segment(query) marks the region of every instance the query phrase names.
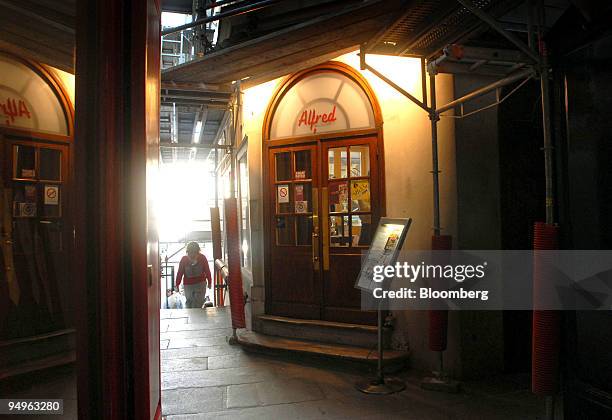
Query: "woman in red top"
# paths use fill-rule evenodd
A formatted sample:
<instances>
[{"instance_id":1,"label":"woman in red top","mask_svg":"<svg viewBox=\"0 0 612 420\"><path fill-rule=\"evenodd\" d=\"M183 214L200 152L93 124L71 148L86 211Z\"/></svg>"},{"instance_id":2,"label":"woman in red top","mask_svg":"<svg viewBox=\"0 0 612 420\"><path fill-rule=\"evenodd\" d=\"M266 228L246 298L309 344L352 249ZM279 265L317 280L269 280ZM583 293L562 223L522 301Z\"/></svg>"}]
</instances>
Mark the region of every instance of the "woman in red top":
<instances>
[{"instance_id":1,"label":"woman in red top","mask_svg":"<svg viewBox=\"0 0 612 420\"><path fill-rule=\"evenodd\" d=\"M176 287L178 289L184 277L184 288L187 308L201 308L204 304L206 292L206 281L208 284L208 288L212 287L212 280L208 262L206 258L200 251L199 245L195 242L190 242L187 246L186 251L187 255L182 258L180 262L176 278Z\"/></svg>"}]
</instances>

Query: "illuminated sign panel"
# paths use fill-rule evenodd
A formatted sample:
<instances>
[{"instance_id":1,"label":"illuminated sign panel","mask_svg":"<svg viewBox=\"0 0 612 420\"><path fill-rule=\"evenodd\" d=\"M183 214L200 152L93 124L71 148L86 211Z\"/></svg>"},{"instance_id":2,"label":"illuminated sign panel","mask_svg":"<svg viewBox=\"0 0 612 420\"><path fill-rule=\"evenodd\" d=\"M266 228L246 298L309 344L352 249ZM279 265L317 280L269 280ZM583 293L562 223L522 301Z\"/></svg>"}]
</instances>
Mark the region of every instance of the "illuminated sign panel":
<instances>
[{"instance_id":1,"label":"illuminated sign panel","mask_svg":"<svg viewBox=\"0 0 612 420\"><path fill-rule=\"evenodd\" d=\"M371 128L375 128L375 121L372 107L365 93L357 83L348 77L338 72L322 72L302 79L292 86L283 97L273 115L270 134L270 139L279 139L293 137Z\"/></svg>"},{"instance_id":2,"label":"illuminated sign panel","mask_svg":"<svg viewBox=\"0 0 612 420\"><path fill-rule=\"evenodd\" d=\"M43 78L28 66L0 53L0 126L52 134L68 135L68 127L65 114L62 105L52 89Z\"/></svg>"}]
</instances>

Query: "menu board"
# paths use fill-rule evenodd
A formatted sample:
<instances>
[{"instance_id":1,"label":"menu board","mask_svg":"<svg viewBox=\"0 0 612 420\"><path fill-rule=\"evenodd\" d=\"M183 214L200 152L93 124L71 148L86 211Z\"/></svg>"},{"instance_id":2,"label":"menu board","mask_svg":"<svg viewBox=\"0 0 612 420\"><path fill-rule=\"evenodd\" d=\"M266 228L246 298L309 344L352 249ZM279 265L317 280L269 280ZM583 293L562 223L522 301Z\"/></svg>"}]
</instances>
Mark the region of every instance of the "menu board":
<instances>
[{"instance_id":1,"label":"menu board","mask_svg":"<svg viewBox=\"0 0 612 420\"><path fill-rule=\"evenodd\" d=\"M394 265L397 260L398 256L403 244L412 220L400 218L387 218L383 217L380 220L370 246L362 262L362 266L354 287L367 291L372 291L381 284L373 281L373 276L374 266L379 266Z\"/></svg>"}]
</instances>

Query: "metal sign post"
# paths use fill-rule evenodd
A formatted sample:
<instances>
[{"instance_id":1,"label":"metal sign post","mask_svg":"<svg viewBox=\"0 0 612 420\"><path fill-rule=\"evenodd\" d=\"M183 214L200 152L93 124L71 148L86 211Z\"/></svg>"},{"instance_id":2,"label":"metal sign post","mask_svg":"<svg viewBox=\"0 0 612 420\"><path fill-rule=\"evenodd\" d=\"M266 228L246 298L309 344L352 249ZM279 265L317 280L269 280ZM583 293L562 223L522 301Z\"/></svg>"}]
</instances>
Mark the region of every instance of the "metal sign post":
<instances>
[{"instance_id":1,"label":"metal sign post","mask_svg":"<svg viewBox=\"0 0 612 420\"><path fill-rule=\"evenodd\" d=\"M355 286L364 292L369 293L380 284L374 282L372 274L375 266L395 265L412 219L399 219L381 218L371 244L364 259L360 273ZM385 378L384 371L383 319L380 299L377 310L377 328L378 337L377 350L378 354L376 379L361 381L355 384L356 388L360 391L368 394L385 395L400 392L406 388L405 383L399 379L389 377Z\"/></svg>"},{"instance_id":2,"label":"metal sign post","mask_svg":"<svg viewBox=\"0 0 612 420\"><path fill-rule=\"evenodd\" d=\"M406 387L405 383L398 378L390 377L385 378L384 374L383 355L383 330L382 311L379 303L379 307L377 311L378 319L377 328L378 326L378 349L377 372L376 379L357 382L355 385L358 390L367 394L386 395L403 391Z\"/></svg>"}]
</instances>

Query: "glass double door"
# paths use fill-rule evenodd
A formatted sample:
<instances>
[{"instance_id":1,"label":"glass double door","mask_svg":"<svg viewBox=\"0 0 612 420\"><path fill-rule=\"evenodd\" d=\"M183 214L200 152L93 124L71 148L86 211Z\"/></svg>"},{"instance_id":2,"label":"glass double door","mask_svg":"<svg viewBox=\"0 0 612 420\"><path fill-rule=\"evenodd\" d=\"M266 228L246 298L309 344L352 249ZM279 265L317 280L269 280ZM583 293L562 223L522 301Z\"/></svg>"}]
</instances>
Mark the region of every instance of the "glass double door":
<instances>
[{"instance_id":1,"label":"glass double door","mask_svg":"<svg viewBox=\"0 0 612 420\"><path fill-rule=\"evenodd\" d=\"M369 245L372 233L380 215L380 197L376 138L356 138L321 142L314 144L273 148L269 148L269 228L268 311L275 315L353 323L372 324L375 320L375 313L360 311L360 295L354 284L359 273L362 253Z\"/></svg>"}]
</instances>

